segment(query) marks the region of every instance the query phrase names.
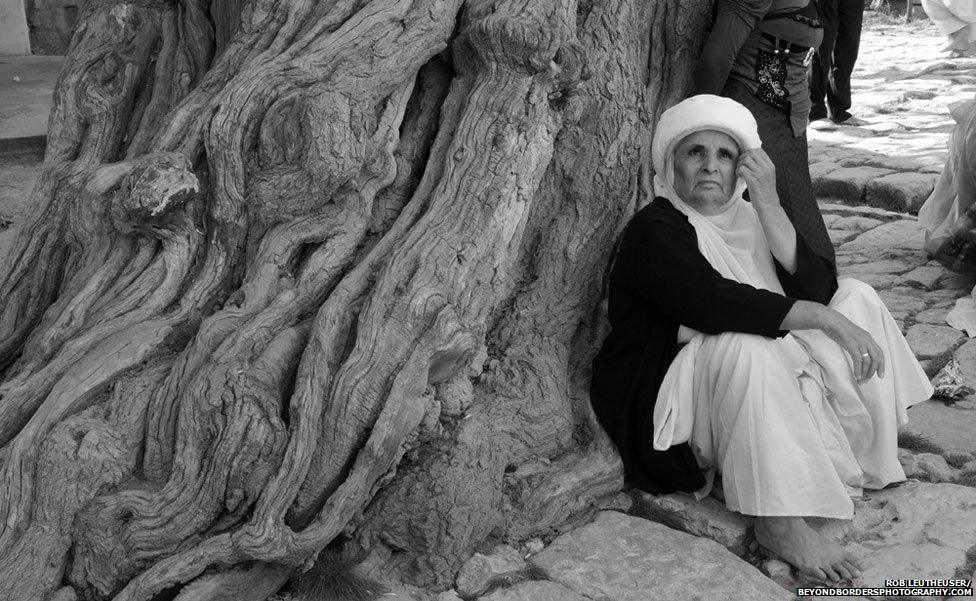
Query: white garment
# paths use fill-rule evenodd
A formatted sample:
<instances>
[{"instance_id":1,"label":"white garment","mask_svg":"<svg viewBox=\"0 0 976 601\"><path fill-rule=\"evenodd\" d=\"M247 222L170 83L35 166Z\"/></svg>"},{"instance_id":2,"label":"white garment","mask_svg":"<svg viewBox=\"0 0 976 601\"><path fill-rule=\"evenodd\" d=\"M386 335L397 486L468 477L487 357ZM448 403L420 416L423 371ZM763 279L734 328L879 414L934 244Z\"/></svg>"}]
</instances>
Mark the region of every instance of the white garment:
<instances>
[{"instance_id":1,"label":"white garment","mask_svg":"<svg viewBox=\"0 0 976 601\"><path fill-rule=\"evenodd\" d=\"M975 285L969 296L957 299L956 304L946 318L946 323L953 328L964 331L971 338L976 337L976 287Z\"/></svg>"},{"instance_id":2,"label":"white garment","mask_svg":"<svg viewBox=\"0 0 976 601\"><path fill-rule=\"evenodd\" d=\"M956 124L947 143L948 155L939 180L933 191L920 209L918 215L918 223L926 232L926 240L942 238L951 235L955 225L965 211L976 199L969 197L974 191L973 179L969 171L973 166L971 157L976 148L976 138L973 138L973 120L976 116L976 99L950 104L948 110Z\"/></svg>"},{"instance_id":3,"label":"white garment","mask_svg":"<svg viewBox=\"0 0 976 601\"><path fill-rule=\"evenodd\" d=\"M779 340L732 332L711 337L682 326L678 341L688 340L667 371L657 398L654 415L654 447L659 450L688 441L711 482L715 470L722 474L727 507L749 515L790 516L817 516L848 519L854 514L850 495L858 495L861 488L879 488L906 477L897 459L897 427L907 422L907 407L930 397L933 389L895 322L874 290L862 282L844 277L829 305L869 332L885 353L885 376L857 384L846 352L819 330L795 331ZM724 277L776 292L783 293L755 209L737 195L721 214L704 217L672 194L671 201L694 225L701 252ZM666 182L658 180L660 190L668 193Z\"/></svg>"},{"instance_id":4,"label":"white garment","mask_svg":"<svg viewBox=\"0 0 976 601\"><path fill-rule=\"evenodd\" d=\"M919 211L918 222L926 231L926 243L933 239L938 244L943 243L954 233L964 213L976 200L976 177L974 173L976 157L976 99L952 104L948 107L950 114L957 123L948 142L948 157L940 178L931 194ZM946 324L966 332L969 337L976 337L976 287L970 296L958 299L956 305L946 318Z\"/></svg>"},{"instance_id":5,"label":"white garment","mask_svg":"<svg viewBox=\"0 0 976 601\"><path fill-rule=\"evenodd\" d=\"M964 28L970 28L969 40L973 41L976 37L976 28L971 27L976 21L976 0L922 0L923 9L932 21L947 35L954 33Z\"/></svg>"}]
</instances>

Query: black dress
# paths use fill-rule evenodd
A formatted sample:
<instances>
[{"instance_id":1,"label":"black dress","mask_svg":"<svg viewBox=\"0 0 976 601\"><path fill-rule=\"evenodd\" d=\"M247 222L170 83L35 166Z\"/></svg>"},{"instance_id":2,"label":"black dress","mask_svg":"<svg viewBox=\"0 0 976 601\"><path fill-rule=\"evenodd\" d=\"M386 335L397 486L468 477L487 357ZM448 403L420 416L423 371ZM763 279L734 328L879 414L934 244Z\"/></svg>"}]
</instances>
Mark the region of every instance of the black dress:
<instances>
[{"instance_id":1,"label":"black dress","mask_svg":"<svg viewBox=\"0 0 976 601\"><path fill-rule=\"evenodd\" d=\"M797 235L797 273L790 275L776 262L777 274L788 297L723 278L698 250L695 230L684 215L664 198L658 198L634 216L626 227L610 274L609 289L609 314L611 330L594 361L590 393L592 405L601 424L615 443L623 459L626 478L633 486L654 494L701 489L706 481L689 446L685 442L662 452L652 448L652 417L658 389L679 347L676 339L680 323L707 334L738 332L777 337L787 333L777 329L797 298L826 304L838 287L831 263L813 252L801 235Z\"/></svg>"}]
</instances>

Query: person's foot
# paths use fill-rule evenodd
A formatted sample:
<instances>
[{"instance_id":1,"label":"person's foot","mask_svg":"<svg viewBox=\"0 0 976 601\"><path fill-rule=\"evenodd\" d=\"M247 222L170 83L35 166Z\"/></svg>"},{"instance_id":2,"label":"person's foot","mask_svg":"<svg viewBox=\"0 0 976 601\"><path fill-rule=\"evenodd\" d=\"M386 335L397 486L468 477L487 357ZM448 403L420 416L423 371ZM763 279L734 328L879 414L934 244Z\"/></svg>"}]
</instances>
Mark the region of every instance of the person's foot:
<instances>
[{"instance_id":1,"label":"person's foot","mask_svg":"<svg viewBox=\"0 0 976 601\"><path fill-rule=\"evenodd\" d=\"M810 110L808 120L812 122L824 119L827 119L828 115L825 107L817 106L813 106Z\"/></svg>"},{"instance_id":2,"label":"person's foot","mask_svg":"<svg viewBox=\"0 0 976 601\"><path fill-rule=\"evenodd\" d=\"M837 124L825 117L825 118L814 121L811 120L808 124L808 128L819 131L833 131L837 130Z\"/></svg>"},{"instance_id":3,"label":"person's foot","mask_svg":"<svg viewBox=\"0 0 976 601\"><path fill-rule=\"evenodd\" d=\"M969 39L969 32L968 28L964 28L948 35L948 44L941 50L949 53L950 58L955 58L970 57L976 54L976 49L973 44Z\"/></svg>"},{"instance_id":4,"label":"person's foot","mask_svg":"<svg viewBox=\"0 0 976 601\"><path fill-rule=\"evenodd\" d=\"M942 50L947 51L958 51L965 52L971 49L970 42L968 38L968 28L963 28L947 35L948 41L947 46Z\"/></svg>"},{"instance_id":5,"label":"person's foot","mask_svg":"<svg viewBox=\"0 0 976 601\"><path fill-rule=\"evenodd\" d=\"M862 567L855 557L835 543L825 538L810 527L802 517L782 517L760 516L755 520L755 535L758 542L764 547L809 576L829 581L850 580L860 575Z\"/></svg>"},{"instance_id":6,"label":"person's foot","mask_svg":"<svg viewBox=\"0 0 976 601\"><path fill-rule=\"evenodd\" d=\"M833 120L837 125L850 126L862 126L867 124L868 122L852 115L848 115L838 120Z\"/></svg>"}]
</instances>

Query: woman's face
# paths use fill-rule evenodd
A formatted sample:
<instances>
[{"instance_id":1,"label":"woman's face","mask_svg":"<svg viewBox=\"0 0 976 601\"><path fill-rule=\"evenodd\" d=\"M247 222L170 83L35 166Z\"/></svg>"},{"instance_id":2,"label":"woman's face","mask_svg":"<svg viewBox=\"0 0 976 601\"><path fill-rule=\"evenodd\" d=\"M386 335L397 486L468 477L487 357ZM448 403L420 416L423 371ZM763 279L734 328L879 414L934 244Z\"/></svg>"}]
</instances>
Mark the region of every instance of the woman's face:
<instances>
[{"instance_id":1,"label":"woman's face","mask_svg":"<svg viewBox=\"0 0 976 601\"><path fill-rule=\"evenodd\" d=\"M674 150L674 188L680 198L703 214L715 212L723 207L732 196L736 182L736 168L738 163L739 151L737 143L730 135L714 130L705 130L690 134L680 141Z\"/></svg>"}]
</instances>

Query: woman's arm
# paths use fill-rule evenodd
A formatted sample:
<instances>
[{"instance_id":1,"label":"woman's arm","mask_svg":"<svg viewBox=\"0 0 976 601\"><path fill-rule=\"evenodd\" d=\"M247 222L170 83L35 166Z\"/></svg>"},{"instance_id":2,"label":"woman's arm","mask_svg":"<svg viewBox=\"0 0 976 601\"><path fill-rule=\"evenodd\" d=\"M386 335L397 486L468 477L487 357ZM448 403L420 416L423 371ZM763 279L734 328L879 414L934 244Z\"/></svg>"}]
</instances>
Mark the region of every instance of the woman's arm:
<instances>
[{"instance_id":1,"label":"woman's arm","mask_svg":"<svg viewBox=\"0 0 976 601\"><path fill-rule=\"evenodd\" d=\"M703 49L695 70L694 94L720 94L728 78L733 62L746 40L767 12L772 4L771 0L719 0L715 22Z\"/></svg>"},{"instance_id":2,"label":"woman's arm","mask_svg":"<svg viewBox=\"0 0 976 601\"><path fill-rule=\"evenodd\" d=\"M781 329L790 330L819 329L844 349L851 358L855 375L862 383L876 374L880 377L884 377L884 356L880 348L869 333L856 325L837 311L820 303L798 300L792 306L780 325Z\"/></svg>"},{"instance_id":3,"label":"woman's arm","mask_svg":"<svg viewBox=\"0 0 976 601\"><path fill-rule=\"evenodd\" d=\"M787 294L793 297L827 304L836 290L836 275L831 261L815 255L799 236L781 204L776 188L775 164L762 149L751 149L740 153L736 174L743 178L748 187L751 204L755 208L772 255L778 265L777 274Z\"/></svg>"},{"instance_id":4,"label":"woman's arm","mask_svg":"<svg viewBox=\"0 0 976 601\"><path fill-rule=\"evenodd\" d=\"M741 332L773 337L784 333L779 326L795 299L725 278L711 266L698 249L695 230L683 215L664 199L657 199L634 218L625 231L611 277L647 308L704 333Z\"/></svg>"},{"instance_id":5,"label":"woman's arm","mask_svg":"<svg viewBox=\"0 0 976 601\"><path fill-rule=\"evenodd\" d=\"M776 188L775 166L767 154L760 147L740 153L736 174L744 179L748 188L750 201L757 213L772 255L788 273L793 274L797 272L797 237L795 229L781 205Z\"/></svg>"}]
</instances>

